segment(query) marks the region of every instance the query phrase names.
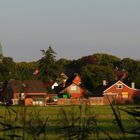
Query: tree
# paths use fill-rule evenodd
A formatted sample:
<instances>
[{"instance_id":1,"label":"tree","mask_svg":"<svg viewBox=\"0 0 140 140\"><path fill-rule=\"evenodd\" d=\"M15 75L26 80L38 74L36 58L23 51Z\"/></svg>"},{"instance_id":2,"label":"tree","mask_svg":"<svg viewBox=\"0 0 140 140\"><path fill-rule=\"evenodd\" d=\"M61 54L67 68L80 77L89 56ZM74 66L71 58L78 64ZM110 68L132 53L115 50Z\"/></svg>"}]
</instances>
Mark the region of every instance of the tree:
<instances>
[{"instance_id":1,"label":"tree","mask_svg":"<svg viewBox=\"0 0 140 140\"><path fill-rule=\"evenodd\" d=\"M55 64L56 64L58 76L57 75L57 80L58 84L60 82L62 82L62 80L64 77L63 78L62 73L67 74L67 69L66 69L68 65L69 65L71 61L63 58L62 58L58 60L57 60Z\"/></svg>"},{"instance_id":2,"label":"tree","mask_svg":"<svg viewBox=\"0 0 140 140\"><path fill-rule=\"evenodd\" d=\"M108 65L112 67L113 69L113 66L120 62L121 61L120 58L117 57L112 55L106 54L102 53L104 54L100 54L98 53L93 55L96 59L97 63L100 65L104 65L104 66Z\"/></svg>"},{"instance_id":3,"label":"tree","mask_svg":"<svg viewBox=\"0 0 140 140\"><path fill-rule=\"evenodd\" d=\"M38 77L34 76L33 73L34 70L37 66L37 62L18 62L20 63L16 63L16 74L15 79L24 80L31 80L38 79Z\"/></svg>"},{"instance_id":4,"label":"tree","mask_svg":"<svg viewBox=\"0 0 140 140\"><path fill-rule=\"evenodd\" d=\"M85 56L79 59L82 65L96 64L99 63L96 61L98 61L96 57L97 56L91 55L87 55L89 56Z\"/></svg>"},{"instance_id":5,"label":"tree","mask_svg":"<svg viewBox=\"0 0 140 140\"><path fill-rule=\"evenodd\" d=\"M3 60L3 61L0 65L0 79L3 81L8 80L15 77L15 63L12 58L8 57L4 57Z\"/></svg>"},{"instance_id":6,"label":"tree","mask_svg":"<svg viewBox=\"0 0 140 140\"><path fill-rule=\"evenodd\" d=\"M92 65L88 65L84 67L81 73L81 76L84 87L88 89L89 91L93 91L97 86L101 85L103 80L111 81L114 80L114 74L113 69L108 66L104 66Z\"/></svg>"},{"instance_id":7,"label":"tree","mask_svg":"<svg viewBox=\"0 0 140 140\"><path fill-rule=\"evenodd\" d=\"M43 56L39 61L39 66L38 66L40 73L40 79L45 82L50 82L48 81L52 80L56 79L58 74L57 71L57 65L54 63L56 62L55 57L57 56L55 56L56 54L51 47L50 45L48 49L49 50L44 51L46 50L41 50L41 51L43 55Z\"/></svg>"},{"instance_id":8,"label":"tree","mask_svg":"<svg viewBox=\"0 0 140 140\"><path fill-rule=\"evenodd\" d=\"M134 60L129 58L125 58L121 60L121 68L125 69L130 73L132 73L137 67L137 62Z\"/></svg>"},{"instance_id":9,"label":"tree","mask_svg":"<svg viewBox=\"0 0 140 140\"><path fill-rule=\"evenodd\" d=\"M73 75L75 73L80 73L82 68L82 65L80 60L71 60L73 61L69 61L69 62L66 66L65 68L67 76L68 75Z\"/></svg>"},{"instance_id":10,"label":"tree","mask_svg":"<svg viewBox=\"0 0 140 140\"><path fill-rule=\"evenodd\" d=\"M139 88L140 88L140 83L139 85L140 81L140 61L137 61L130 58L124 58L123 60L122 58L121 64L121 68L126 69L128 72L128 76L127 80L130 82L135 82L136 83L136 87Z\"/></svg>"}]
</instances>

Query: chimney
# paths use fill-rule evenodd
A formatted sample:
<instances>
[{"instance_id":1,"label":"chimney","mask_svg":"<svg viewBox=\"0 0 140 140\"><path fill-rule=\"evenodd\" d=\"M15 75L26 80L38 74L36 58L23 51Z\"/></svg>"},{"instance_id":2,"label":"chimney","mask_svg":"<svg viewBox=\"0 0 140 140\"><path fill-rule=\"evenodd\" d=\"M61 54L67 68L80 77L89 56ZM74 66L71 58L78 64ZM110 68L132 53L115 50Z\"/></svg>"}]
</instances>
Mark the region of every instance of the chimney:
<instances>
[{"instance_id":1,"label":"chimney","mask_svg":"<svg viewBox=\"0 0 140 140\"><path fill-rule=\"evenodd\" d=\"M106 86L107 85L107 81L105 80L103 80L103 86Z\"/></svg>"},{"instance_id":2,"label":"chimney","mask_svg":"<svg viewBox=\"0 0 140 140\"><path fill-rule=\"evenodd\" d=\"M131 88L135 89L135 82L132 82L131 84Z\"/></svg>"}]
</instances>

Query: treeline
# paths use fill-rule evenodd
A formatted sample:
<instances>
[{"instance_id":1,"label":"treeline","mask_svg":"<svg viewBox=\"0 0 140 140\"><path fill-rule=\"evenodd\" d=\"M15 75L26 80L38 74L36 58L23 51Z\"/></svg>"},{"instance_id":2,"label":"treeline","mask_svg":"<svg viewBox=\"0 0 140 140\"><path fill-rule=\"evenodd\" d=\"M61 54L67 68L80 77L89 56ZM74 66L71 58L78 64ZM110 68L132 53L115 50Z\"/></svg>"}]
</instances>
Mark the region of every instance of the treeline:
<instances>
[{"instance_id":1,"label":"treeline","mask_svg":"<svg viewBox=\"0 0 140 140\"><path fill-rule=\"evenodd\" d=\"M125 80L129 82L135 81L134 82L136 83L136 87L140 89L140 61L134 60L130 58L125 58L121 59L115 56L114 56L107 54L95 54L87 56L83 56L82 58L75 60L69 60L62 58L58 60L56 60L56 54L53 49L49 46L50 47L46 50L41 50L42 56L39 61L33 62L20 62L18 63L14 62L12 58L8 57L3 57L3 61L0 65L0 81L8 81L9 79L28 80L41 80L45 82L50 82L48 81L54 80L58 82L60 82L62 78L63 78L61 74L62 72L69 76L75 73L77 73L81 76L82 80L82 86L86 88L90 91L91 91L101 84L104 79L108 81L121 80Z\"/></svg>"}]
</instances>

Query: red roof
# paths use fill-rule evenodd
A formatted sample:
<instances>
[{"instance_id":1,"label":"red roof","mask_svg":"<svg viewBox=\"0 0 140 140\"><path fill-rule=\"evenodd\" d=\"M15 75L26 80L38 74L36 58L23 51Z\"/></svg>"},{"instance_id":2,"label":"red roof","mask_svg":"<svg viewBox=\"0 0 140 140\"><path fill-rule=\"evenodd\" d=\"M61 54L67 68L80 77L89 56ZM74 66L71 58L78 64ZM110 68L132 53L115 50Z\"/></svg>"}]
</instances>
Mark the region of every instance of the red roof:
<instances>
[{"instance_id":1,"label":"red roof","mask_svg":"<svg viewBox=\"0 0 140 140\"><path fill-rule=\"evenodd\" d=\"M46 87L44 83L42 81L34 80L22 80L24 81L18 80L13 80L9 81L9 84L13 92L17 92L16 93L20 92L29 93L46 93L47 91L46 92Z\"/></svg>"},{"instance_id":2,"label":"red roof","mask_svg":"<svg viewBox=\"0 0 140 140\"><path fill-rule=\"evenodd\" d=\"M74 83L78 85L81 84L81 79L79 75L78 75L74 78L73 83Z\"/></svg>"}]
</instances>

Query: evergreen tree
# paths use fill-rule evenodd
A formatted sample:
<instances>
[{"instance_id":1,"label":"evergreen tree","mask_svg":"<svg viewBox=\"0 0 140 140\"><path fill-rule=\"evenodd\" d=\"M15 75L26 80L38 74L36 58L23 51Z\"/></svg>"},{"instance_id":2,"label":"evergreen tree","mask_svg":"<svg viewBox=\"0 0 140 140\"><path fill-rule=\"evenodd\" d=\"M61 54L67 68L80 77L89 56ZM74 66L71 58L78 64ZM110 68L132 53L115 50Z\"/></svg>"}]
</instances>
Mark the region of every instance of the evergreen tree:
<instances>
[{"instance_id":1,"label":"evergreen tree","mask_svg":"<svg viewBox=\"0 0 140 140\"><path fill-rule=\"evenodd\" d=\"M56 54L51 47L50 45L48 49L49 50L44 51L46 50L41 50L41 51L43 55L43 56L39 61L39 67L40 75L40 79L45 82L50 82L48 81L53 80L57 78L57 73L58 75L57 70L57 65L55 64L56 60L55 58L56 56L55 57Z\"/></svg>"}]
</instances>

